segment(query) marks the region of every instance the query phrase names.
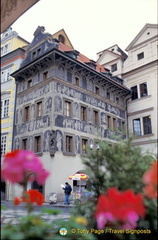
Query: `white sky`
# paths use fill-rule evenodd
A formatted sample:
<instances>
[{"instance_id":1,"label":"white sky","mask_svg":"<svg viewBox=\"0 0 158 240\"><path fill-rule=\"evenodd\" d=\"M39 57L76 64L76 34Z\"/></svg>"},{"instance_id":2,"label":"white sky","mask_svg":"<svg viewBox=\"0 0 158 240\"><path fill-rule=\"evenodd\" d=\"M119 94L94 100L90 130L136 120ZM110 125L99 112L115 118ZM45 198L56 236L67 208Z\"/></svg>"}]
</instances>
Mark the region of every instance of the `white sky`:
<instances>
[{"instance_id":1,"label":"white sky","mask_svg":"<svg viewBox=\"0 0 158 240\"><path fill-rule=\"evenodd\" d=\"M117 43L121 49L125 51L125 49L142 29L146 23L157 23L157 0L41 0L20 17L12 26L13 30L17 31L20 36L30 42L32 41L34 32L38 26L44 26L46 32L52 34L63 28L66 32L74 48L89 58L97 61L96 53L112 46Z\"/></svg>"}]
</instances>

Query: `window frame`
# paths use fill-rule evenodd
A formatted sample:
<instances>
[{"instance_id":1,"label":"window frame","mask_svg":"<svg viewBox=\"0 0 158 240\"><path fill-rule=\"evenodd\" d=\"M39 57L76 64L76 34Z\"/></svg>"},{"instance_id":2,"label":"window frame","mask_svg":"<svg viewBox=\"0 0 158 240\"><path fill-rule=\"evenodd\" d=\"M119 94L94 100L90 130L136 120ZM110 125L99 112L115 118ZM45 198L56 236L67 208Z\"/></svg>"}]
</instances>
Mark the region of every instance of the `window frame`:
<instances>
[{"instance_id":1,"label":"window frame","mask_svg":"<svg viewBox=\"0 0 158 240\"><path fill-rule=\"evenodd\" d=\"M111 66L111 72L114 72L118 70L117 67L117 63L113 64Z\"/></svg>"},{"instance_id":2,"label":"window frame","mask_svg":"<svg viewBox=\"0 0 158 240\"><path fill-rule=\"evenodd\" d=\"M152 134L152 128L151 119L151 115L146 116L142 117L143 127L143 135ZM144 119L148 119L149 122L148 123L144 121L146 120ZM146 133L146 129L148 129L147 131Z\"/></svg>"},{"instance_id":3,"label":"window frame","mask_svg":"<svg viewBox=\"0 0 158 240\"><path fill-rule=\"evenodd\" d=\"M88 118L87 120L88 112L88 107L85 105L81 104L80 107L80 120L86 122L87 122ZM83 108L83 112L82 110ZM85 113L84 114L84 112L85 112Z\"/></svg>"},{"instance_id":4,"label":"window frame","mask_svg":"<svg viewBox=\"0 0 158 240\"><path fill-rule=\"evenodd\" d=\"M43 115L43 99L41 99L35 102L35 118L41 118ZM40 111L39 109L39 104L41 104L41 109ZM39 115L40 112L41 111L41 115Z\"/></svg>"},{"instance_id":5,"label":"window frame","mask_svg":"<svg viewBox=\"0 0 158 240\"><path fill-rule=\"evenodd\" d=\"M133 119L132 123L133 121L133 132L135 136L142 136L142 129L141 122L141 118L135 118L137 119ZM136 126L134 122L134 121L138 121L139 119L139 126ZM138 134L135 133L139 132L138 133ZM138 130L136 129L139 128Z\"/></svg>"},{"instance_id":6,"label":"window frame","mask_svg":"<svg viewBox=\"0 0 158 240\"><path fill-rule=\"evenodd\" d=\"M62 152L66 155L74 155L75 153L75 135L73 134L65 133L64 136L64 152Z\"/></svg>"},{"instance_id":7,"label":"window frame","mask_svg":"<svg viewBox=\"0 0 158 240\"><path fill-rule=\"evenodd\" d=\"M142 82L144 83L139 84L140 98L148 96L148 93L147 82Z\"/></svg>"},{"instance_id":8,"label":"window frame","mask_svg":"<svg viewBox=\"0 0 158 240\"><path fill-rule=\"evenodd\" d=\"M99 111L100 110L94 109L92 111L93 114L92 119L92 123L97 126L101 125L100 124ZM97 115L97 116L96 117L96 115Z\"/></svg>"},{"instance_id":9,"label":"window frame","mask_svg":"<svg viewBox=\"0 0 158 240\"><path fill-rule=\"evenodd\" d=\"M24 149L28 149L29 145L28 144L28 137L25 137L21 139L21 148ZM25 142L26 144L24 144ZM25 147L23 146L25 145Z\"/></svg>"},{"instance_id":10,"label":"window frame","mask_svg":"<svg viewBox=\"0 0 158 240\"><path fill-rule=\"evenodd\" d=\"M9 98L1 99L1 118L8 118L9 116L10 101L10 98L8 97ZM5 101L9 102L7 103L9 104L5 105Z\"/></svg>"},{"instance_id":11,"label":"window frame","mask_svg":"<svg viewBox=\"0 0 158 240\"><path fill-rule=\"evenodd\" d=\"M142 53L137 54L137 59L138 61L144 58L144 52L140 52Z\"/></svg>"},{"instance_id":12,"label":"window frame","mask_svg":"<svg viewBox=\"0 0 158 240\"><path fill-rule=\"evenodd\" d=\"M86 155L87 153L87 148L89 143L89 139L86 137L81 137L81 155ZM85 144L83 143L85 140ZM84 148L82 147L85 146Z\"/></svg>"},{"instance_id":13,"label":"window frame","mask_svg":"<svg viewBox=\"0 0 158 240\"><path fill-rule=\"evenodd\" d=\"M8 135L6 134L2 134L1 136L1 156L5 155L7 148L7 139ZM5 143L2 139L4 138L5 138Z\"/></svg>"},{"instance_id":14,"label":"window frame","mask_svg":"<svg viewBox=\"0 0 158 240\"><path fill-rule=\"evenodd\" d=\"M42 135L40 134L38 135L34 135L34 152L37 154L41 154L42 152ZM37 142L38 141L40 142Z\"/></svg>"},{"instance_id":15,"label":"window frame","mask_svg":"<svg viewBox=\"0 0 158 240\"><path fill-rule=\"evenodd\" d=\"M30 104L25 106L24 105L23 112L23 121L25 122L30 120L30 110L31 112Z\"/></svg>"},{"instance_id":16,"label":"window frame","mask_svg":"<svg viewBox=\"0 0 158 240\"><path fill-rule=\"evenodd\" d=\"M68 99L64 99L63 106L63 114L65 117L69 117L72 118L73 114L73 102L72 101ZM67 107L68 106L70 107Z\"/></svg>"},{"instance_id":17,"label":"window frame","mask_svg":"<svg viewBox=\"0 0 158 240\"><path fill-rule=\"evenodd\" d=\"M135 86L131 87L132 94L131 99L131 100L135 100L138 99L138 88L136 84Z\"/></svg>"}]
</instances>

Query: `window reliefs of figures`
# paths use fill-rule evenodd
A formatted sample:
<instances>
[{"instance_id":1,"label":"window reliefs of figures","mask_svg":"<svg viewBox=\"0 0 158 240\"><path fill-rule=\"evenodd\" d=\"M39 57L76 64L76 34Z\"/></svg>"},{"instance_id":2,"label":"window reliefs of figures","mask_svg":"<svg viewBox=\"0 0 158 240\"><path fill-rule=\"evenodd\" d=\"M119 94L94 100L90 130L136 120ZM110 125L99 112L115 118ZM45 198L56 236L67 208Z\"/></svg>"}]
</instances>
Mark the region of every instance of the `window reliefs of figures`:
<instances>
[{"instance_id":1,"label":"window reliefs of figures","mask_svg":"<svg viewBox=\"0 0 158 240\"><path fill-rule=\"evenodd\" d=\"M40 100L36 102L35 105L35 117L38 118L43 116L43 102L44 101Z\"/></svg>"},{"instance_id":2,"label":"window reliefs of figures","mask_svg":"<svg viewBox=\"0 0 158 240\"><path fill-rule=\"evenodd\" d=\"M68 117L72 117L73 110L72 107L72 101L65 99L64 100L64 108L63 106L64 112L64 116Z\"/></svg>"},{"instance_id":3,"label":"window reliefs of figures","mask_svg":"<svg viewBox=\"0 0 158 240\"><path fill-rule=\"evenodd\" d=\"M80 117L81 121L83 121L87 122L87 106L83 105L80 105Z\"/></svg>"}]
</instances>

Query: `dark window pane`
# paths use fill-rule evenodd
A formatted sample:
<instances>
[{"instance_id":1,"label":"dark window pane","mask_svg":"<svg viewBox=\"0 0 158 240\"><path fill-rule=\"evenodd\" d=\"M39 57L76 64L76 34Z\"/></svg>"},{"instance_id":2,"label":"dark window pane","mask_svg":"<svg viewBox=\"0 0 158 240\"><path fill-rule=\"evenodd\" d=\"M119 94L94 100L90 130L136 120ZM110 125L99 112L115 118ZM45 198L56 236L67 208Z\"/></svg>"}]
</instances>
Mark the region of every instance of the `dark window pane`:
<instances>
[{"instance_id":1,"label":"dark window pane","mask_svg":"<svg viewBox=\"0 0 158 240\"><path fill-rule=\"evenodd\" d=\"M149 134L153 133L152 132L151 123L151 117L149 116L145 117L143 117L143 125L144 135Z\"/></svg>"},{"instance_id":2,"label":"dark window pane","mask_svg":"<svg viewBox=\"0 0 158 240\"><path fill-rule=\"evenodd\" d=\"M141 84L140 85L140 97L143 97L148 95L147 88L147 83L146 82Z\"/></svg>"},{"instance_id":3,"label":"dark window pane","mask_svg":"<svg viewBox=\"0 0 158 240\"><path fill-rule=\"evenodd\" d=\"M138 97L138 95L137 86L133 86L135 87L131 87L132 95L132 100L139 98Z\"/></svg>"}]
</instances>

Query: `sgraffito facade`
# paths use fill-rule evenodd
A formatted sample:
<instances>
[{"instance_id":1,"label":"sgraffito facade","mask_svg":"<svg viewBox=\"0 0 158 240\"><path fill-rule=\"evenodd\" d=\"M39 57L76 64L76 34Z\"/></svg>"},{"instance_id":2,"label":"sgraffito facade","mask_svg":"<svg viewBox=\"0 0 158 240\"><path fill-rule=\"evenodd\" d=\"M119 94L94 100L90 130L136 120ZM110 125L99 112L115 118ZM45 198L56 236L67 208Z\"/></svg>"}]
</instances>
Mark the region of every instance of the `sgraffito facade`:
<instances>
[{"instance_id":1,"label":"sgraffito facade","mask_svg":"<svg viewBox=\"0 0 158 240\"><path fill-rule=\"evenodd\" d=\"M91 61L86 62L82 61L83 57L75 50L64 51L65 46L55 39L49 34L44 32L44 27L38 27L34 34L34 40L29 46L26 52L26 57L19 70L13 73L17 86L17 92L14 131L14 149L28 149L33 151L40 156L46 168L51 174L45 185L40 187L45 195L45 201L48 201L48 196L50 192L57 192L58 199L63 198L63 191L59 185L68 180L69 176L84 168L82 162L81 157L86 154L86 147L92 143L94 144L98 141L107 139L112 142L111 137L115 132L126 133L126 100L130 95L129 89L110 77L105 69ZM100 68L100 72L96 71Z\"/></svg>"}]
</instances>

